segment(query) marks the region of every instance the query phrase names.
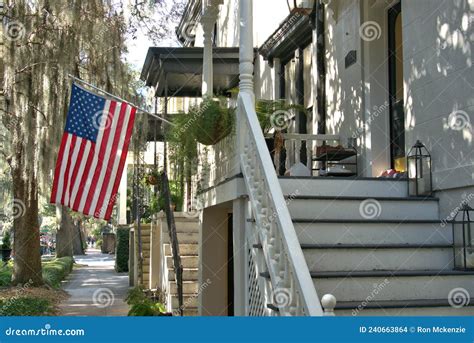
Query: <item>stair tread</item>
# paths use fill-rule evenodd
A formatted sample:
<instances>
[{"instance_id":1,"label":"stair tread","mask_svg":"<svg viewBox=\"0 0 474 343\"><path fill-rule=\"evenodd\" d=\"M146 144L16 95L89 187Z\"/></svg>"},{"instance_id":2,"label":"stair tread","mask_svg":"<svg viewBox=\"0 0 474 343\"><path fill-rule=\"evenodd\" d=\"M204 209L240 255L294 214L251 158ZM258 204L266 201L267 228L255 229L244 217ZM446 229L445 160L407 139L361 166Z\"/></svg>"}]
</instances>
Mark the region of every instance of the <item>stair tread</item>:
<instances>
[{"instance_id":1,"label":"stair tread","mask_svg":"<svg viewBox=\"0 0 474 343\"><path fill-rule=\"evenodd\" d=\"M307 180L314 179L339 181L340 180L363 181L388 181L403 182L407 182L408 178L395 178L375 177L353 176L299 176L286 176L280 175L282 176L278 176L278 179L303 179Z\"/></svg>"},{"instance_id":2,"label":"stair tread","mask_svg":"<svg viewBox=\"0 0 474 343\"><path fill-rule=\"evenodd\" d=\"M427 307L450 307L451 305L448 299L417 299L415 300L381 300L377 301L373 300L366 303L363 307L364 309L393 308L404 308ZM335 310L351 309L355 309L362 305L360 301L342 301L336 303ZM474 302L470 302L464 306L474 306Z\"/></svg>"},{"instance_id":3,"label":"stair tread","mask_svg":"<svg viewBox=\"0 0 474 343\"><path fill-rule=\"evenodd\" d=\"M440 198L430 197L397 197L389 196L385 197L377 196L338 196L316 195L296 195L289 194L291 195L284 195L285 198L290 198L293 200L357 200L355 201L371 199L382 201L433 201L438 202Z\"/></svg>"},{"instance_id":4,"label":"stair tread","mask_svg":"<svg viewBox=\"0 0 474 343\"><path fill-rule=\"evenodd\" d=\"M330 271L318 272L312 271L310 273L313 278L328 278L351 277L388 277L395 276L393 277L428 276L474 276L474 271L448 270L373 270L371 271Z\"/></svg>"},{"instance_id":5,"label":"stair tread","mask_svg":"<svg viewBox=\"0 0 474 343\"><path fill-rule=\"evenodd\" d=\"M414 219L405 219L401 220L397 219L314 219L296 218L292 218L292 222L297 223L334 223L338 224L351 223L368 223L391 224L441 224L445 222L438 220ZM247 220L253 222L255 220Z\"/></svg>"},{"instance_id":6,"label":"stair tread","mask_svg":"<svg viewBox=\"0 0 474 343\"><path fill-rule=\"evenodd\" d=\"M447 248L451 248L454 246L451 244L385 244L387 243L379 244L360 244L357 243L353 244L301 244L301 249L334 249L338 248L351 249L398 249L402 248L409 249L422 249Z\"/></svg>"}]
</instances>

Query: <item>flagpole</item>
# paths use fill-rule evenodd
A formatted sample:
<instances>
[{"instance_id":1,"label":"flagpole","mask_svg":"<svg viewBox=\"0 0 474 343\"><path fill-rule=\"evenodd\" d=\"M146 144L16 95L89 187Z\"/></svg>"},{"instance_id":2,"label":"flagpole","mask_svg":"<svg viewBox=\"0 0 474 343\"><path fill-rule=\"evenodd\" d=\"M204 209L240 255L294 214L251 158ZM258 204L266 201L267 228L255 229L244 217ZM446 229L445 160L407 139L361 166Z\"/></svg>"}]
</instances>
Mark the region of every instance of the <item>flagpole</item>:
<instances>
[{"instance_id":1,"label":"flagpole","mask_svg":"<svg viewBox=\"0 0 474 343\"><path fill-rule=\"evenodd\" d=\"M67 76L74 80L82 83L92 88L105 94L110 97L114 98L118 101L127 103L132 106L135 107L139 111L149 115L150 116L168 123L172 125L174 125L173 123L157 115L151 113L125 100L99 88L85 81L70 74Z\"/></svg>"}]
</instances>

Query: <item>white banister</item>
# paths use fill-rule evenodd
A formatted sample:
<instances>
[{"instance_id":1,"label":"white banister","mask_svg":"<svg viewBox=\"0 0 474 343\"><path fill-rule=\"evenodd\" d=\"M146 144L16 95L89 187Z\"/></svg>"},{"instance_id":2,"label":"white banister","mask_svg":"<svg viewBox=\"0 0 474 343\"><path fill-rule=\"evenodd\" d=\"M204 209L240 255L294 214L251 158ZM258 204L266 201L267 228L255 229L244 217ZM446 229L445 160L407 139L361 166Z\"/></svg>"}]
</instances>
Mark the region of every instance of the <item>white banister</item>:
<instances>
[{"instance_id":1,"label":"white banister","mask_svg":"<svg viewBox=\"0 0 474 343\"><path fill-rule=\"evenodd\" d=\"M257 225L263 253L269 272L273 290L279 290L284 289L290 296L291 301L278 304L280 315L305 315L316 316L324 314L294 228L293 223L270 157L251 97L245 93L241 93L239 97L238 108L244 122L239 133L244 143L244 148L241 158L242 169L248 190L250 201Z\"/></svg>"},{"instance_id":2,"label":"white banister","mask_svg":"<svg viewBox=\"0 0 474 343\"><path fill-rule=\"evenodd\" d=\"M252 0L239 0L240 22L239 67L240 77L236 133L238 152L241 167L248 193L252 212L255 219L258 240L262 247L258 256L262 258L267 267L272 291L271 297L265 296L266 301L271 301L273 305L278 307L278 313L283 316L299 315L322 316L323 311L307 265L280 185L255 111L255 99L253 87L254 58ZM268 293L264 287L260 287L256 292L262 296ZM258 280L259 275L253 275L250 281L256 284L261 284ZM261 303L261 299L257 297L250 300L252 304Z\"/></svg>"}]
</instances>

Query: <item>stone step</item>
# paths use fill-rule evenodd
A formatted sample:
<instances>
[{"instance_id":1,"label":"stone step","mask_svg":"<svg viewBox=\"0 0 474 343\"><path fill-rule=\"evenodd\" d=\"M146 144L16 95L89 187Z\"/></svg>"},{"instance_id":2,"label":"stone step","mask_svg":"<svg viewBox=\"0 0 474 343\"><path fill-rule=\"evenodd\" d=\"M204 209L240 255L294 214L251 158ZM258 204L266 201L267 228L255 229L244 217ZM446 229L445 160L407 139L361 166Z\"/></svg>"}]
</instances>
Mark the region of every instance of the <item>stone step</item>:
<instances>
[{"instance_id":1,"label":"stone step","mask_svg":"<svg viewBox=\"0 0 474 343\"><path fill-rule=\"evenodd\" d=\"M194 281L185 281L187 282L183 282L183 294L197 294L198 290L198 283ZM174 282L170 282L170 293L174 295L177 295L178 291L177 290L177 284Z\"/></svg>"},{"instance_id":2,"label":"stone step","mask_svg":"<svg viewBox=\"0 0 474 343\"><path fill-rule=\"evenodd\" d=\"M462 288L468 294L474 294L474 272L446 271L433 270L421 271L370 271L340 272L311 272L316 289L319 294L333 294L339 302L350 301L356 301L361 302L368 298L374 301L408 300L427 299L446 299L452 290Z\"/></svg>"},{"instance_id":3,"label":"stone step","mask_svg":"<svg viewBox=\"0 0 474 343\"><path fill-rule=\"evenodd\" d=\"M409 300L387 301L372 301L370 300L362 302L337 302L336 309L336 316L466 316L474 314L474 304L470 303L458 308L451 306L449 299L445 298L443 299L425 299Z\"/></svg>"},{"instance_id":4,"label":"stone step","mask_svg":"<svg viewBox=\"0 0 474 343\"><path fill-rule=\"evenodd\" d=\"M299 196L292 199L287 200L289 210L292 218L318 220L330 219L345 220L363 219L378 220L439 220L438 202L437 199L431 198L421 200L417 198L375 198L353 197L341 197L337 198L331 197L307 197Z\"/></svg>"},{"instance_id":5,"label":"stone step","mask_svg":"<svg viewBox=\"0 0 474 343\"><path fill-rule=\"evenodd\" d=\"M370 245L362 244L351 244L317 245L311 244L309 245L302 245L304 256L310 270L319 271L353 271L376 270L394 270L401 269L406 270L451 269L454 267L453 258L453 249L451 245L429 245L397 244L393 245L385 244Z\"/></svg>"},{"instance_id":6,"label":"stone step","mask_svg":"<svg viewBox=\"0 0 474 343\"><path fill-rule=\"evenodd\" d=\"M181 263L183 268L198 268L198 256L182 256L181 259ZM166 259L167 267L169 268L173 268L173 260L171 256L167 256Z\"/></svg>"},{"instance_id":7,"label":"stone step","mask_svg":"<svg viewBox=\"0 0 474 343\"><path fill-rule=\"evenodd\" d=\"M451 225L445 225L438 221L407 221L403 222L398 220L394 221L346 220L316 221L295 219L294 223L295 229L301 244L348 244L356 242L363 244L452 244L452 229Z\"/></svg>"},{"instance_id":8,"label":"stone step","mask_svg":"<svg viewBox=\"0 0 474 343\"><path fill-rule=\"evenodd\" d=\"M142 239L142 244L150 244L151 237L149 236L151 235L145 235L147 236L143 236Z\"/></svg>"},{"instance_id":9,"label":"stone step","mask_svg":"<svg viewBox=\"0 0 474 343\"><path fill-rule=\"evenodd\" d=\"M177 232L177 237L179 244L196 244L199 240L199 233L189 233ZM169 236L167 233L162 235L162 242L165 243L169 243L170 241Z\"/></svg>"},{"instance_id":10,"label":"stone step","mask_svg":"<svg viewBox=\"0 0 474 343\"><path fill-rule=\"evenodd\" d=\"M183 272L183 281L198 281L199 273L197 268L195 269L184 269ZM169 269L168 273L168 277L170 281L175 281L175 273L173 269Z\"/></svg>"},{"instance_id":11,"label":"stone step","mask_svg":"<svg viewBox=\"0 0 474 343\"><path fill-rule=\"evenodd\" d=\"M342 194L348 196L381 197L385 196L398 197L404 197L408 196L407 181L405 180L382 178L352 178L330 177L278 177L284 194L319 196L339 196Z\"/></svg>"},{"instance_id":12,"label":"stone step","mask_svg":"<svg viewBox=\"0 0 474 343\"><path fill-rule=\"evenodd\" d=\"M199 251L199 247L198 244L179 244L179 251L181 256L197 256ZM165 255L167 256L171 256L171 248L170 244L164 244L165 251Z\"/></svg>"},{"instance_id":13,"label":"stone step","mask_svg":"<svg viewBox=\"0 0 474 343\"><path fill-rule=\"evenodd\" d=\"M198 298L196 294L184 294L183 297L183 307L186 308L197 308L198 306ZM179 305L178 296L173 294L171 296L171 304L173 309L179 309Z\"/></svg>"},{"instance_id":14,"label":"stone step","mask_svg":"<svg viewBox=\"0 0 474 343\"><path fill-rule=\"evenodd\" d=\"M185 233L183 232L190 233L198 233L199 231L199 225L198 221L175 221L176 228L176 232L180 232ZM162 233L164 233L168 234L168 227L166 223L167 222L163 222L162 228Z\"/></svg>"}]
</instances>

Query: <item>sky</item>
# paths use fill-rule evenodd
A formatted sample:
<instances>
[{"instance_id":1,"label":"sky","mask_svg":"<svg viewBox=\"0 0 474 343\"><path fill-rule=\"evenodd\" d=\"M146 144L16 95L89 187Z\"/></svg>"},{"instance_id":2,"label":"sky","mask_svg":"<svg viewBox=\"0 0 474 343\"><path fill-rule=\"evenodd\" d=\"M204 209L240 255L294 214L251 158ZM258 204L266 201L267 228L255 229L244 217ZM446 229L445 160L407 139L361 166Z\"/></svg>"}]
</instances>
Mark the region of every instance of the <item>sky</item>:
<instances>
[{"instance_id":1,"label":"sky","mask_svg":"<svg viewBox=\"0 0 474 343\"><path fill-rule=\"evenodd\" d=\"M138 71L141 71L149 48L156 45L148 38L144 29L140 29L137 33L137 37L134 41L131 37L127 37L126 44L128 48L128 52L125 56L126 60ZM175 38L171 37L158 44L161 46L176 46L177 42ZM128 6L124 6L124 11L126 17L130 15L130 10ZM171 4L173 0L167 0ZM156 18L157 22L159 22L160 18ZM174 27L172 31L174 32Z\"/></svg>"}]
</instances>

